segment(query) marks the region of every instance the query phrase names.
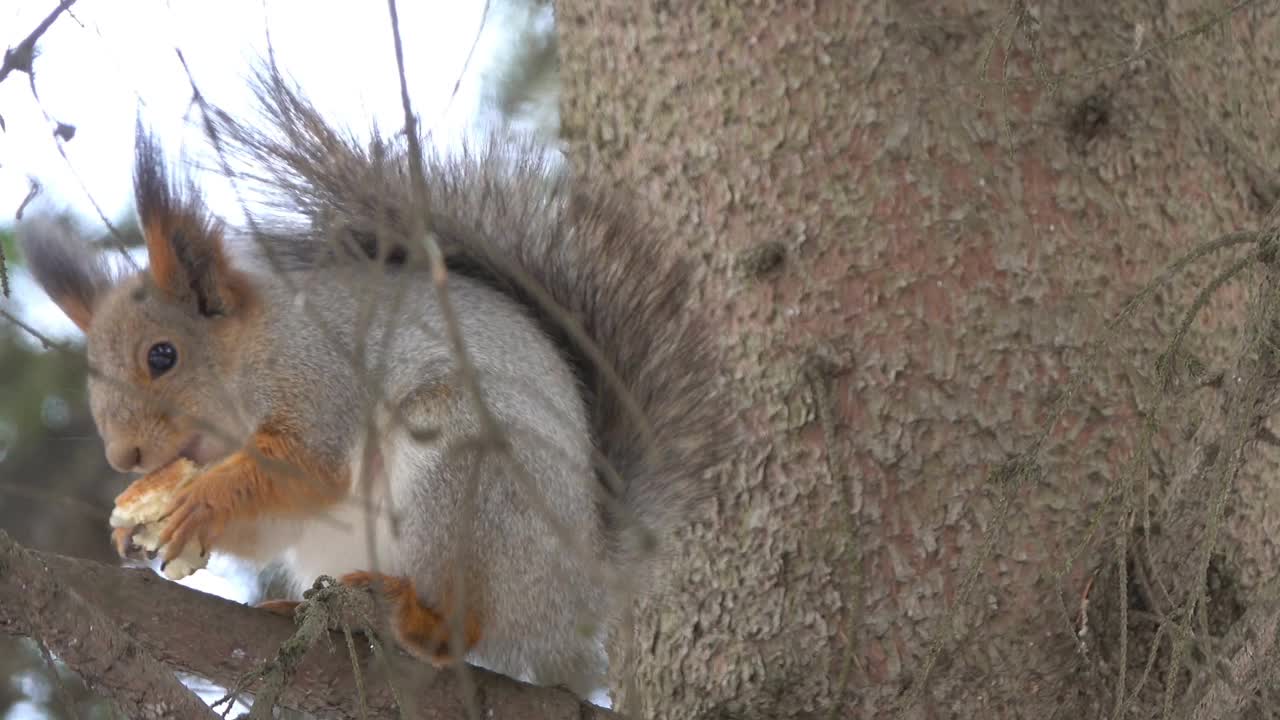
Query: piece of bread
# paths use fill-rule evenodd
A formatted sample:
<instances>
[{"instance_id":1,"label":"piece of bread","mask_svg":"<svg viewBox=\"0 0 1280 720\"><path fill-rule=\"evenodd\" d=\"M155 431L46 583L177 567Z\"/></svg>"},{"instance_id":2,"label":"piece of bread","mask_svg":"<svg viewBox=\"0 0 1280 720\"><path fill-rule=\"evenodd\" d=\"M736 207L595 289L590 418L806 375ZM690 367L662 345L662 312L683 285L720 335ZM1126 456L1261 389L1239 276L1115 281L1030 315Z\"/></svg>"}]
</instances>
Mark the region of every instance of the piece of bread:
<instances>
[{"instance_id":1,"label":"piece of bread","mask_svg":"<svg viewBox=\"0 0 1280 720\"><path fill-rule=\"evenodd\" d=\"M110 519L117 550L123 557L129 557L134 548L141 549L151 556L162 551L159 540L164 524L165 513L170 507L177 490L199 471L199 467L186 458L180 458L165 467L136 481L117 497ZM161 571L165 577L175 580L184 578L205 567L208 561L208 553L193 542L185 545L178 556L163 565Z\"/></svg>"}]
</instances>

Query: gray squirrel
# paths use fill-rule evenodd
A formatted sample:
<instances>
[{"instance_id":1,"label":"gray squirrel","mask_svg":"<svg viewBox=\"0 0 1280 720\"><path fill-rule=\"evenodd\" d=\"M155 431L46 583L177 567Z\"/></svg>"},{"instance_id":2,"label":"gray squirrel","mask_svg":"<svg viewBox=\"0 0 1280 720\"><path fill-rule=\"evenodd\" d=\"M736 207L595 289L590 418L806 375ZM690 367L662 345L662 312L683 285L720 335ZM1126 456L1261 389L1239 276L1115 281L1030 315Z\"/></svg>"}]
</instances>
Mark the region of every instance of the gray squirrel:
<instances>
[{"instance_id":1,"label":"gray squirrel","mask_svg":"<svg viewBox=\"0 0 1280 720\"><path fill-rule=\"evenodd\" d=\"M728 422L713 342L693 297L692 266L612 193L552 167L532 146L500 140L456 156L421 153L425 188L415 188L409 146L402 135L362 144L334 128L272 68L254 81L266 124L255 128L215 111L209 134L231 158L248 161L276 212L232 245L233 234L206 210L195 188L172 177L157 141L139 127L134 174L137 210L150 261L146 271L117 273L64 227L33 222L19 228L21 245L37 282L87 336L91 409L113 468L143 475L118 497L111 522L122 555L142 547L158 551L171 578L195 571L212 550L284 568L299 591L322 574L385 594L396 639L406 650L436 663L464 659L540 684L563 685L583 696L603 685L608 659L603 641L636 596L661 585L676 530L693 519L712 494L711 471L727 456ZM431 232L444 256L447 313L417 226ZM290 613L297 600L264 603L268 609ZM455 353L456 329L466 355Z\"/></svg>"}]
</instances>

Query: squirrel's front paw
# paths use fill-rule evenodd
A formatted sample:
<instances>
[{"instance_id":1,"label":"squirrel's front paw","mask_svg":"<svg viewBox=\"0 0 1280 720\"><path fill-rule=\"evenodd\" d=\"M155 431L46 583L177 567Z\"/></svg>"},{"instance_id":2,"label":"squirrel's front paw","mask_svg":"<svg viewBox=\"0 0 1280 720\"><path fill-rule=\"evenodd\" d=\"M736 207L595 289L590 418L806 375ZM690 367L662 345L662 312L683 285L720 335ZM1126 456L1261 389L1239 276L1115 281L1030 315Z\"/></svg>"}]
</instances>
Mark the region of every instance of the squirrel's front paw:
<instances>
[{"instance_id":1,"label":"squirrel's front paw","mask_svg":"<svg viewBox=\"0 0 1280 720\"><path fill-rule=\"evenodd\" d=\"M171 525L175 507L191 487L187 482L200 469L187 459L179 459L164 468L137 480L118 496L110 520L113 530L113 541L118 553L123 557L130 557L134 549L140 549L152 556L162 551L165 559L162 569L163 574L171 579L181 579L204 567L208 559L207 544L188 543L189 533L179 544L164 536Z\"/></svg>"},{"instance_id":2,"label":"squirrel's front paw","mask_svg":"<svg viewBox=\"0 0 1280 720\"><path fill-rule=\"evenodd\" d=\"M169 567L175 563L184 564L194 553L203 567L210 549L221 536L231 518L231 513L225 498L212 483L197 481L178 489L164 515L163 528L158 537L158 544L161 548L162 570L168 576L172 577ZM180 567L175 573L186 570ZM195 568L185 573L193 572Z\"/></svg>"}]
</instances>

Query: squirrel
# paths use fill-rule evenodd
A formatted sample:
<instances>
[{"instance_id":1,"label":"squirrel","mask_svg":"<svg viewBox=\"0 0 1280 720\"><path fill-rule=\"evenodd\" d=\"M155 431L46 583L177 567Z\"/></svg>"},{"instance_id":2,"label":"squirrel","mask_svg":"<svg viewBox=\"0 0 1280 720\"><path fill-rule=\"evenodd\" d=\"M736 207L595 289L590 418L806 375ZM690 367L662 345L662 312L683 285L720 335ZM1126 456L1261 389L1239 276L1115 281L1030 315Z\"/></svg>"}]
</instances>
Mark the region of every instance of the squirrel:
<instances>
[{"instance_id":1,"label":"squirrel","mask_svg":"<svg viewBox=\"0 0 1280 720\"><path fill-rule=\"evenodd\" d=\"M714 493L712 470L726 458L728 422L710 326L693 301L692 262L665 244L616 194L553 166L531 141L496 140L450 155L416 149L403 133L362 143L334 127L272 67L252 82L266 122L257 128L215 111L207 135L229 157L248 162L274 214L237 233L207 209L193 183L176 178L157 141L139 122L133 175L137 215L150 262L131 274L113 268L60 225L19 227L19 240L37 283L87 336L90 407L111 467L143 476L117 498L116 541L123 555L151 522L152 544L167 563L220 551L264 566L278 562L298 592L323 574L382 594L395 638L406 651L437 663L465 660L533 683L564 686L583 697L605 685L607 639L637 595L661 586L676 530L694 520ZM263 603L267 609L291 613L295 600ZM423 229L439 243L435 263L423 240Z\"/></svg>"}]
</instances>

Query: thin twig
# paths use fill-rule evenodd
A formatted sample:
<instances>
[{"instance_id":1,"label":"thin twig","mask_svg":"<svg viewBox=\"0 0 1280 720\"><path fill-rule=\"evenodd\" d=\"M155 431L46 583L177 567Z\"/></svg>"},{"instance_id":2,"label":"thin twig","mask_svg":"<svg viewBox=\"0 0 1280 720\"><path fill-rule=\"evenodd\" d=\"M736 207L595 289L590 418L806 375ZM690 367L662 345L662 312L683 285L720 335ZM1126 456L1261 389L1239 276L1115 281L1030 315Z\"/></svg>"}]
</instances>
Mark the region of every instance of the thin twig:
<instances>
[{"instance_id":1,"label":"thin twig","mask_svg":"<svg viewBox=\"0 0 1280 720\"><path fill-rule=\"evenodd\" d=\"M459 367L458 374L480 422L482 435L496 448L504 445L500 427L485 402L476 371L464 344L460 325L447 288L447 272L443 255L437 239L425 226L422 213L428 209L423 153L408 90L396 0L388 0L402 104L404 113L404 130L408 146L410 167L415 197L419 203L419 211L412 214L413 233L425 246L430 264L431 275L452 355ZM452 611L458 618L450 623L450 642L453 649L466 647L461 619L466 607L465 583L459 583L454 589L456 597ZM464 689L468 717L479 720L480 713L466 665L461 665L460 680ZM474 496L478 474L468 479L467 495Z\"/></svg>"},{"instance_id":2,"label":"thin twig","mask_svg":"<svg viewBox=\"0 0 1280 720\"><path fill-rule=\"evenodd\" d=\"M4 81L12 71L17 70L33 76L33 64L35 53L35 44L61 14L72 6L77 0L62 0L37 26L34 30L25 37L17 46L7 49L4 55L3 62L0 66L0 82Z\"/></svg>"}]
</instances>

